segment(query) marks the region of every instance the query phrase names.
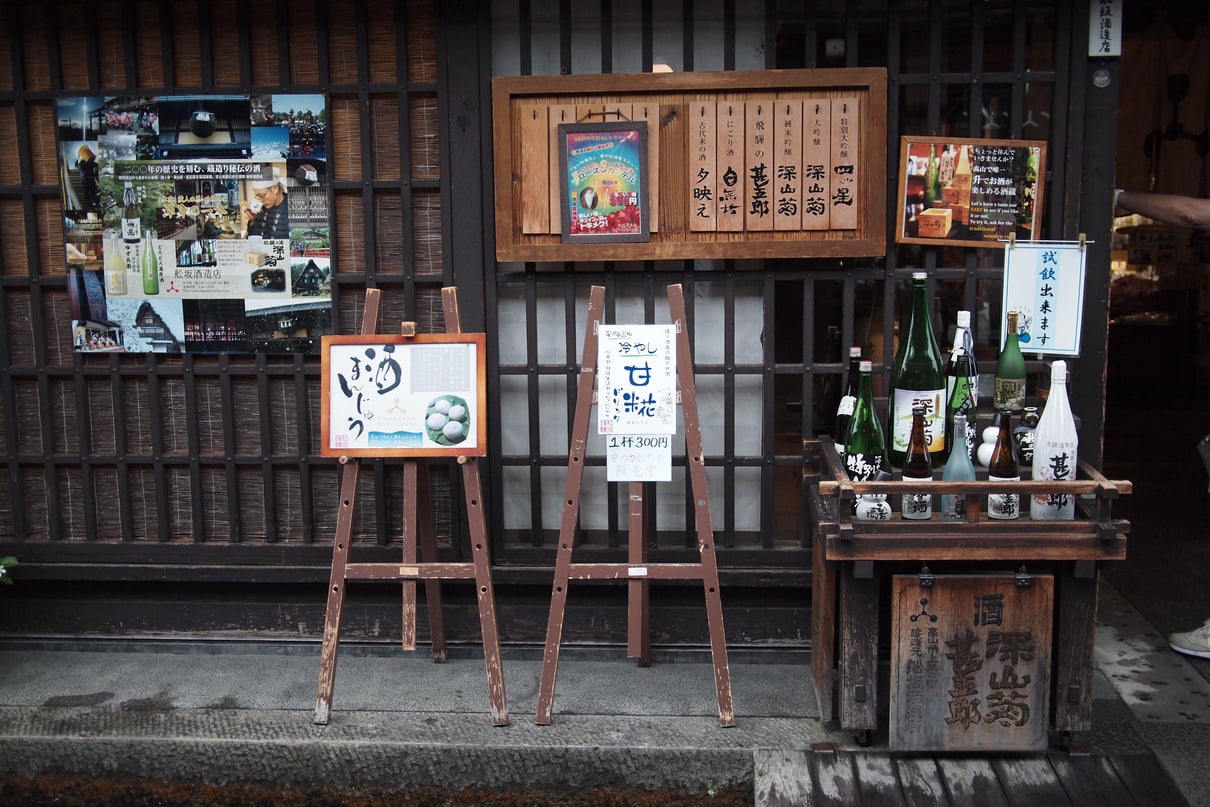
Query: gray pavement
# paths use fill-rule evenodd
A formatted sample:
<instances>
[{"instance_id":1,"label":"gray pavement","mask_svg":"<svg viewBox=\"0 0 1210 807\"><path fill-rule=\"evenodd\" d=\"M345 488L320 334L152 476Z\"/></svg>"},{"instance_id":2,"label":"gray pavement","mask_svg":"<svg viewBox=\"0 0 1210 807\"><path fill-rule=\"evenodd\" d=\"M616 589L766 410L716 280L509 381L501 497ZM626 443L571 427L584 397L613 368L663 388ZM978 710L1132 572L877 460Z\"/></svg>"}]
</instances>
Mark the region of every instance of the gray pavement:
<instances>
[{"instance_id":1,"label":"gray pavement","mask_svg":"<svg viewBox=\"0 0 1210 807\"><path fill-rule=\"evenodd\" d=\"M721 728L708 651L658 651L650 668L640 668L618 648L563 648L552 725L534 725L541 656L537 648L506 648L503 656L511 725L491 726L483 660L475 648L452 648L449 662L434 665L424 648L413 653L382 645L341 645L330 724L313 725L320 647L317 642L255 643L165 640L0 641L0 777L70 773L90 777L123 776L216 784L324 785L333 787L574 788L622 786L705 793L754 787L754 753L830 745L839 750L860 750L853 735L821 723L805 650L732 650L730 661L737 726ZM1201 784L1200 753L1210 741L1210 687L1110 586L1104 586L1100 607L1093 731L1075 738L1080 746L1109 753L1152 749L1193 805L1210 803L1210 790Z\"/></svg>"}]
</instances>

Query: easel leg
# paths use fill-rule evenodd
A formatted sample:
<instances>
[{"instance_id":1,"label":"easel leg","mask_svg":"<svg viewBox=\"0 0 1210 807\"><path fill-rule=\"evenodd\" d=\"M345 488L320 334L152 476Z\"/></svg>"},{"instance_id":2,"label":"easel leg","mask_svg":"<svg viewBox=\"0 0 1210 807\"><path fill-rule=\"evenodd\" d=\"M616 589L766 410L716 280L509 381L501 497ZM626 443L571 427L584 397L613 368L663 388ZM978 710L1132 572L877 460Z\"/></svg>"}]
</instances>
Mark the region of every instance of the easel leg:
<instances>
[{"instance_id":1,"label":"easel leg","mask_svg":"<svg viewBox=\"0 0 1210 807\"><path fill-rule=\"evenodd\" d=\"M535 721L539 725L549 725L552 718L553 704L562 631L564 621L571 561L571 539L565 539L560 545L556 559L556 566L545 645Z\"/></svg>"},{"instance_id":2,"label":"easel leg","mask_svg":"<svg viewBox=\"0 0 1210 807\"><path fill-rule=\"evenodd\" d=\"M649 667L651 663L649 602L650 596L650 582L644 578L631 578L628 582L628 658L638 659L638 667ZM643 482L631 482L628 487L629 505L628 561L633 566L641 566L646 563L648 555L644 521L645 515Z\"/></svg>"},{"instance_id":3,"label":"easel leg","mask_svg":"<svg viewBox=\"0 0 1210 807\"><path fill-rule=\"evenodd\" d=\"M329 720L333 696L345 582L345 570L351 538L352 518L360 466L354 461L343 465L340 490L341 496L334 542L326 609L315 711L313 723L325 726Z\"/></svg>"},{"instance_id":4,"label":"easel leg","mask_svg":"<svg viewBox=\"0 0 1210 807\"><path fill-rule=\"evenodd\" d=\"M506 692L494 604L494 592L490 569L490 561L482 503L481 486L478 462L472 459L458 458L462 465L467 510L471 536L477 595L493 726L503 726L509 723Z\"/></svg>"},{"instance_id":5,"label":"easel leg","mask_svg":"<svg viewBox=\"0 0 1210 807\"><path fill-rule=\"evenodd\" d=\"M428 467L424 465L418 479L418 490L417 509L419 520L420 549L425 562L438 562L435 529L435 518L432 506L430 478ZM428 578L425 582L426 606L430 631L432 656L435 663L444 663L447 659L447 648L444 628L441 583L440 579Z\"/></svg>"},{"instance_id":6,"label":"easel leg","mask_svg":"<svg viewBox=\"0 0 1210 807\"><path fill-rule=\"evenodd\" d=\"M412 459L403 464L403 524L402 537L403 541L402 554L403 564L415 566L418 562L417 543L417 516L416 509L407 507L408 502L415 503L418 497L418 474L417 463ZM402 584L402 649L410 651L416 649L416 635L417 586L415 580L404 580Z\"/></svg>"}]
</instances>

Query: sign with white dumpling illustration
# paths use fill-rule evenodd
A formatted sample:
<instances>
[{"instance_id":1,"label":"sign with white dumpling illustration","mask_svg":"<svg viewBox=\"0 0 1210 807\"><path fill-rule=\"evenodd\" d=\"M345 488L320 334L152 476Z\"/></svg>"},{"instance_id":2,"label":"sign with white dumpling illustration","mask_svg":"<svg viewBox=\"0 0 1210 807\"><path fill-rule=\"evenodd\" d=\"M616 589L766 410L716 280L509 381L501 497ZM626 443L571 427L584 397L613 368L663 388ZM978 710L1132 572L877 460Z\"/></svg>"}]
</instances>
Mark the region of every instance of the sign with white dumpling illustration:
<instances>
[{"instance_id":1,"label":"sign with white dumpling illustration","mask_svg":"<svg viewBox=\"0 0 1210 807\"><path fill-rule=\"evenodd\" d=\"M486 456L485 335L456 333L407 336L361 335L324 336L322 344L322 456L338 457Z\"/></svg>"}]
</instances>

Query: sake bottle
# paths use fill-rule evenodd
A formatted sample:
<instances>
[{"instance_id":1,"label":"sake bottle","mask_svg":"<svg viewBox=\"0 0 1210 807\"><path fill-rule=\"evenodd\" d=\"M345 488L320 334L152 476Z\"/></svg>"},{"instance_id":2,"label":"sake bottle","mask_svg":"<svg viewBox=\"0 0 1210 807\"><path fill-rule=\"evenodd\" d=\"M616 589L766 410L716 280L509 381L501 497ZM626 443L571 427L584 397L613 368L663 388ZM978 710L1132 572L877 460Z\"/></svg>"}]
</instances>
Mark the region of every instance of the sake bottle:
<instances>
[{"instance_id":1,"label":"sake bottle","mask_svg":"<svg viewBox=\"0 0 1210 807\"><path fill-rule=\"evenodd\" d=\"M120 231L124 243L134 245L139 243L142 235L141 222L137 205L137 197L131 181L125 181L122 196L122 211Z\"/></svg>"},{"instance_id":2,"label":"sake bottle","mask_svg":"<svg viewBox=\"0 0 1210 807\"><path fill-rule=\"evenodd\" d=\"M925 187L923 193L924 206L926 210L933 208L940 199L940 165L935 144L930 144L929 156L926 170Z\"/></svg>"},{"instance_id":3,"label":"sake bottle","mask_svg":"<svg viewBox=\"0 0 1210 807\"><path fill-rule=\"evenodd\" d=\"M901 477L905 483L905 491L900 499L903 518L925 520L932 518L932 494L928 492L909 492L911 483L931 482L933 478L933 470L924 430L925 408L917 405L912 411L912 423L909 442Z\"/></svg>"},{"instance_id":4,"label":"sake bottle","mask_svg":"<svg viewBox=\"0 0 1210 807\"><path fill-rule=\"evenodd\" d=\"M838 404L835 422L835 433L838 450L842 457L845 452L844 444L856 401L859 378L859 369L861 358L861 346L850 346L849 351L849 364L845 381L845 391Z\"/></svg>"},{"instance_id":5,"label":"sake bottle","mask_svg":"<svg viewBox=\"0 0 1210 807\"><path fill-rule=\"evenodd\" d=\"M159 262L156 250L156 241L150 228L144 231L140 265L143 289L143 293L148 296L158 295L159 290Z\"/></svg>"},{"instance_id":6,"label":"sake bottle","mask_svg":"<svg viewBox=\"0 0 1210 807\"><path fill-rule=\"evenodd\" d=\"M1066 386L1067 370L1065 361L1055 360L1051 367L1051 388L1034 435L1032 474L1034 480L1071 481L1076 477L1078 450L1078 438L1074 418L1071 411ZM1030 498L1030 517L1037 520L1074 520L1074 495L1052 491L1032 494Z\"/></svg>"},{"instance_id":7,"label":"sake bottle","mask_svg":"<svg viewBox=\"0 0 1210 807\"><path fill-rule=\"evenodd\" d=\"M988 482L1013 482L1020 481L1020 474L1011 427L1011 411L1006 409L1001 412L998 436L988 466ZM994 492L988 494L987 511L989 518L1005 520L1018 518L1020 513L1018 493Z\"/></svg>"},{"instance_id":8,"label":"sake bottle","mask_svg":"<svg viewBox=\"0 0 1210 807\"><path fill-rule=\"evenodd\" d=\"M950 453L941 477L943 481L974 481L977 475L969 453L956 447ZM941 494L941 516L943 520L961 521L966 519L967 496L960 494ZM960 412L954 415L955 432L960 433L967 428L967 414Z\"/></svg>"},{"instance_id":9,"label":"sake bottle","mask_svg":"<svg viewBox=\"0 0 1210 807\"><path fill-rule=\"evenodd\" d=\"M111 232L106 239L105 248L104 270L106 293L112 296L122 296L127 294L127 278L125 257L123 253L122 243L117 234Z\"/></svg>"},{"instance_id":10,"label":"sake bottle","mask_svg":"<svg viewBox=\"0 0 1210 807\"><path fill-rule=\"evenodd\" d=\"M872 387L872 361L864 360L859 363L858 393L845 442L845 467L850 479L856 482L873 480L880 471L885 471L885 443L883 431L875 409Z\"/></svg>"},{"instance_id":11,"label":"sake bottle","mask_svg":"<svg viewBox=\"0 0 1210 807\"><path fill-rule=\"evenodd\" d=\"M978 371L973 349L973 337L970 330L970 311L960 310L957 315L957 325L952 348L947 362L946 381L946 453L952 453L955 449L965 445L968 456L973 456L975 439L974 423L978 399ZM966 414L967 430L964 434L954 428L954 417L959 413Z\"/></svg>"},{"instance_id":12,"label":"sake bottle","mask_svg":"<svg viewBox=\"0 0 1210 807\"><path fill-rule=\"evenodd\" d=\"M946 384L944 366L936 341L929 311L925 271L912 274L912 302L906 331L902 333L892 368L888 406L889 432L889 461L893 467L902 468L910 435L913 406L925 407L925 432L934 466L940 466L944 458L945 443L944 422Z\"/></svg>"},{"instance_id":13,"label":"sake bottle","mask_svg":"<svg viewBox=\"0 0 1210 807\"><path fill-rule=\"evenodd\" d=\"M1018 312L1008 312L1005 342L996 365L994 389L994 406L998 411L1009 410L1014 414L1019 414L1023 411L1026 388L1026 366L1018 341Z\"/></svg>"}]
</instances>

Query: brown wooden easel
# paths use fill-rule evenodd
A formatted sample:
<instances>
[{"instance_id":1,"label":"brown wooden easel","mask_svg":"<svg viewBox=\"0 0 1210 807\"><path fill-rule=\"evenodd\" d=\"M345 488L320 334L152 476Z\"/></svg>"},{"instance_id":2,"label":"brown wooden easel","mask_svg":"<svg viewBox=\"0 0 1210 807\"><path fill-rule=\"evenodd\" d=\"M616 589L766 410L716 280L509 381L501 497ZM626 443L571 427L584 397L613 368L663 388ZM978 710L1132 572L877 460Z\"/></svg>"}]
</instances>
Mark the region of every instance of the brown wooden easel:
<instances>
[{"instance_id":1,"label":"brown wooden easel","mask_svg":"<svg viewBox=\"0 0 1210 807\"><path fill-rule=\"evenodd\" d=\"M428 472L414 459L405 460L403 467L403 495L404 507L402 563L348 563L360 462L343 456L340 501L329 584L314 723L326 726L330 718L345 584L347 580L403 581L403 650L416 649L416 581L424 579L434 661L445 662L446 650L439 580L446 579L474 579L476 587L493 725L502 726L509 722L496 619L480 478L477 458L460 456L473 558L473 563L445 563L437 561L434 521L428 489ZM444 314L447 333L462 333L455 287L442 288ZM361 335L376 334L381 292L377 289L367 289ZM402 323L403 336L415 336L415 323ZM417 520L425 561L419 561L417 550Z\"/></svg>"},{"instance_id":2,"label":"brown wooden easel","mask_svg":"<svg viewBox=\"0 0 1210 807\"><path fill-rule=\"evenodd\" d=\"M597 363L598 331L602 321L605 289L597 285L591 288L581 364L553 588L535 722L541 726L551 723L556 676L569 581L573 580L628 580L628 654L643 666L650 662L648 598L649 580L702 580L704 587L720 724L726 728L735 724L718 575L691 356L682 289L679 284L668 286L670 313L677 330L677 370L686 435L687 462L695 505L700 563L646 563L643 483L629 483L629 554L627 563L572 563L572 557Z\"/></svg>"}]
</instances>

